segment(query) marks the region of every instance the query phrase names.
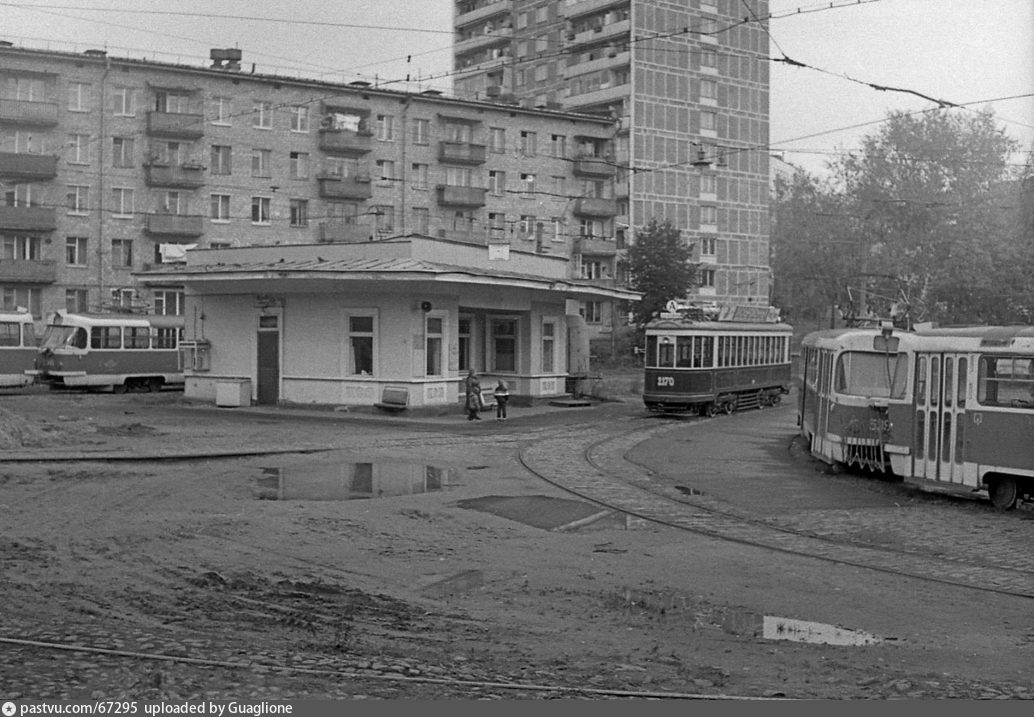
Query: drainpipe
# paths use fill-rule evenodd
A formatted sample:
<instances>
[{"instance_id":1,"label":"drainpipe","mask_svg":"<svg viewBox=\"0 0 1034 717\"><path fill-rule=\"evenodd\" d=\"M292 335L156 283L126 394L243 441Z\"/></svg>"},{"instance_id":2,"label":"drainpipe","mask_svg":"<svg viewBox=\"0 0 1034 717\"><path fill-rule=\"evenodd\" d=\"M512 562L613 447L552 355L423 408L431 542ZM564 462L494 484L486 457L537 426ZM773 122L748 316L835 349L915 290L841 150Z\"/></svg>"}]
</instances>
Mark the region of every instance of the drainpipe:
<instances>
[{"instance_id":1,"label":"drainpipe","mask_svg":"<svg viewBox=\"0 0 1034 717\"><path fill-rule=\"evenodd\" d=\"M406 97L403 101L400 132L401 136L400 151L400 165L398 172L402 174L402 178L396 177L396 184L400 189L400 207L401 221L400 233L403 237L408 234L407 195L407 167L406 163L408 127L407 121L410 98Z\"/></svg>"},{"instance_id":2,"label":"drainpipe","mask_svg":"<svg viewBox=\"0 0 1034 717\"><path fill-rule=\"evenodd\" d=\"M105 218L104 208L105 138L106 90L106 83L111 67L111 58L105 57L105 66L100 85L100 95L101 103L99 115L99 126L98 159L99 163L98 180L98 196L97 200L98 212L98 238L96 250L99 294L98 299L98 311L102 308L103 299L106 288L103 253Z\"/></svg>"}]
</instances>

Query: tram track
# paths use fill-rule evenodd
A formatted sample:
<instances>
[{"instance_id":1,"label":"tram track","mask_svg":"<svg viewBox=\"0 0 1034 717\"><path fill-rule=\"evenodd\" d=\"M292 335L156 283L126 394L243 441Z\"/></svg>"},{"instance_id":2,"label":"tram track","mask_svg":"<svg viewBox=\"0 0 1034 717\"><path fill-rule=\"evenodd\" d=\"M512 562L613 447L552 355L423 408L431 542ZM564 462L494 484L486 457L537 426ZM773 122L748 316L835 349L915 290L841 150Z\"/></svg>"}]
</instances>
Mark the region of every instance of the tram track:
<instances>
[{"instance_id":1,"label":"tram track","mask_svg":"<svg viewBox=\"0 0 1034 717\"><path fill-rule=\"evenodd\" d=\"M629 458L630 451L641 443L687 424L640 427L632 419L617 425L586 426L585 436L590 439L579 450L571 445L577 434L548 438L522 447L519 459L524 468L543 481L592 503L664 526L720 540L913 579L1014 597L1034 598L1034 571L1021 567L999 566L975 561L817 535L805 530L776 525L707 496L683 494L672 481L659 480L652 471ZM580 453L579 461L570 459L577 449Z\"/></svg>"}]
</instances>

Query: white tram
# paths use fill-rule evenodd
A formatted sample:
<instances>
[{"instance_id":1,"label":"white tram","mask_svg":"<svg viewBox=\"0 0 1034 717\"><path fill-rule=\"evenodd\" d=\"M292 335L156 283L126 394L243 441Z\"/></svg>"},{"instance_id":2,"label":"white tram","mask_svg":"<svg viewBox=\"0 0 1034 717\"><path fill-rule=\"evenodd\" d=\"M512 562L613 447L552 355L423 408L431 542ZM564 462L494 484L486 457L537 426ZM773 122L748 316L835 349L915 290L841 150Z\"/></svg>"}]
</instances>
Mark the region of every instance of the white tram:
<instances>
[{"instance_id":1,"label":"white tram","mask_svg":"<svg viewBox=\"0 0 1034 717\"><path fill-rule=\"evenodd\" d=\"M711 320L695 310L665 312L648 324L645 331L645 370L643 400L649 410L659 412L695 412L708 415L779 403L782 395L788 393L791 380L790 345L792 327L778 321L778 311L770 307L754 306L723 307L721 314Z\"/></svg>"},{"instance_id":2,"label":"white tram","mask_svg":"<svg viewBox=\"0 0 1034 717\"><path fill-rule=\"evenodd\" d=\"M20 310L18 311L0 311L0 387L5 388L23 387L32 384L35 378L31 368L37 349L33 318L28 311Z\"/></svg>"},{"instance_id":3,"label":"white tram","mask_svg":"<svg viewBox=\"0 0 1034 717\"><path fill-rule=\"evenodd\" d=\"M797 423L813 454L826 462L889 473L920 483L928 481L974 490L986 489L994 506L1004 510L1034 496L1034 326L927 329L907 333L884 329L847 329L815 332L803 339Z\"/></svg>"}]
</instances>

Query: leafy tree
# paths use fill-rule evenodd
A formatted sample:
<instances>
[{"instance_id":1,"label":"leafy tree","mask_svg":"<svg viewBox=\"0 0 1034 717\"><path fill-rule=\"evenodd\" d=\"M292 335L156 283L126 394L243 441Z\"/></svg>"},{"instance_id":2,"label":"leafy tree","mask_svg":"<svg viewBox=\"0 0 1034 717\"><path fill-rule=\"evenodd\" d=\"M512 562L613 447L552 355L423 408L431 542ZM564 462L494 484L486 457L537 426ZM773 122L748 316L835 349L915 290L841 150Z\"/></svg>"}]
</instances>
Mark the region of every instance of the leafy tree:
<instances>
[{"instance_id":1,"label":"leafy tree","mask_svg":"<svg viewBox=\"0 0 1034 717\"><path fill-rule=\"evenodd\" d=\"M669 300L683 298L696 281L696 265L691 262L693 246L682 239L680 231L667 220L662 223L654 219L635 233L635 241L628 247L626 259L633 289L642 293L644 297L633 306L634 321L640 327L644 326Z\"/></svg>"}]
</instances>

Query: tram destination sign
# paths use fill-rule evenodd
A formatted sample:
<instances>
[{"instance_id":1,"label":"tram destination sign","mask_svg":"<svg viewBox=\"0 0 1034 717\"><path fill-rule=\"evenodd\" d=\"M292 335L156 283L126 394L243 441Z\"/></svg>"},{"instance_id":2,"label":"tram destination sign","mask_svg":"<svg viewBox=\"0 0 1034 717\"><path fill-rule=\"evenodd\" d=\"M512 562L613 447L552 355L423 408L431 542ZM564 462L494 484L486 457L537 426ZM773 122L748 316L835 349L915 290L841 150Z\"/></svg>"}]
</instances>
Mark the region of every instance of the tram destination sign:
<instances>
[{"instance_id":1,"label":"tram destination sign","mask_svg":"<svg viewBox=\"0 0 1034 717\"><path fill-rule=\"evenodd\" d=\"M779 308L768 306L740 305L727 305L722 307L719 317L720 321L759 323L779 323Z\"/></svg>"}]
</instances>

